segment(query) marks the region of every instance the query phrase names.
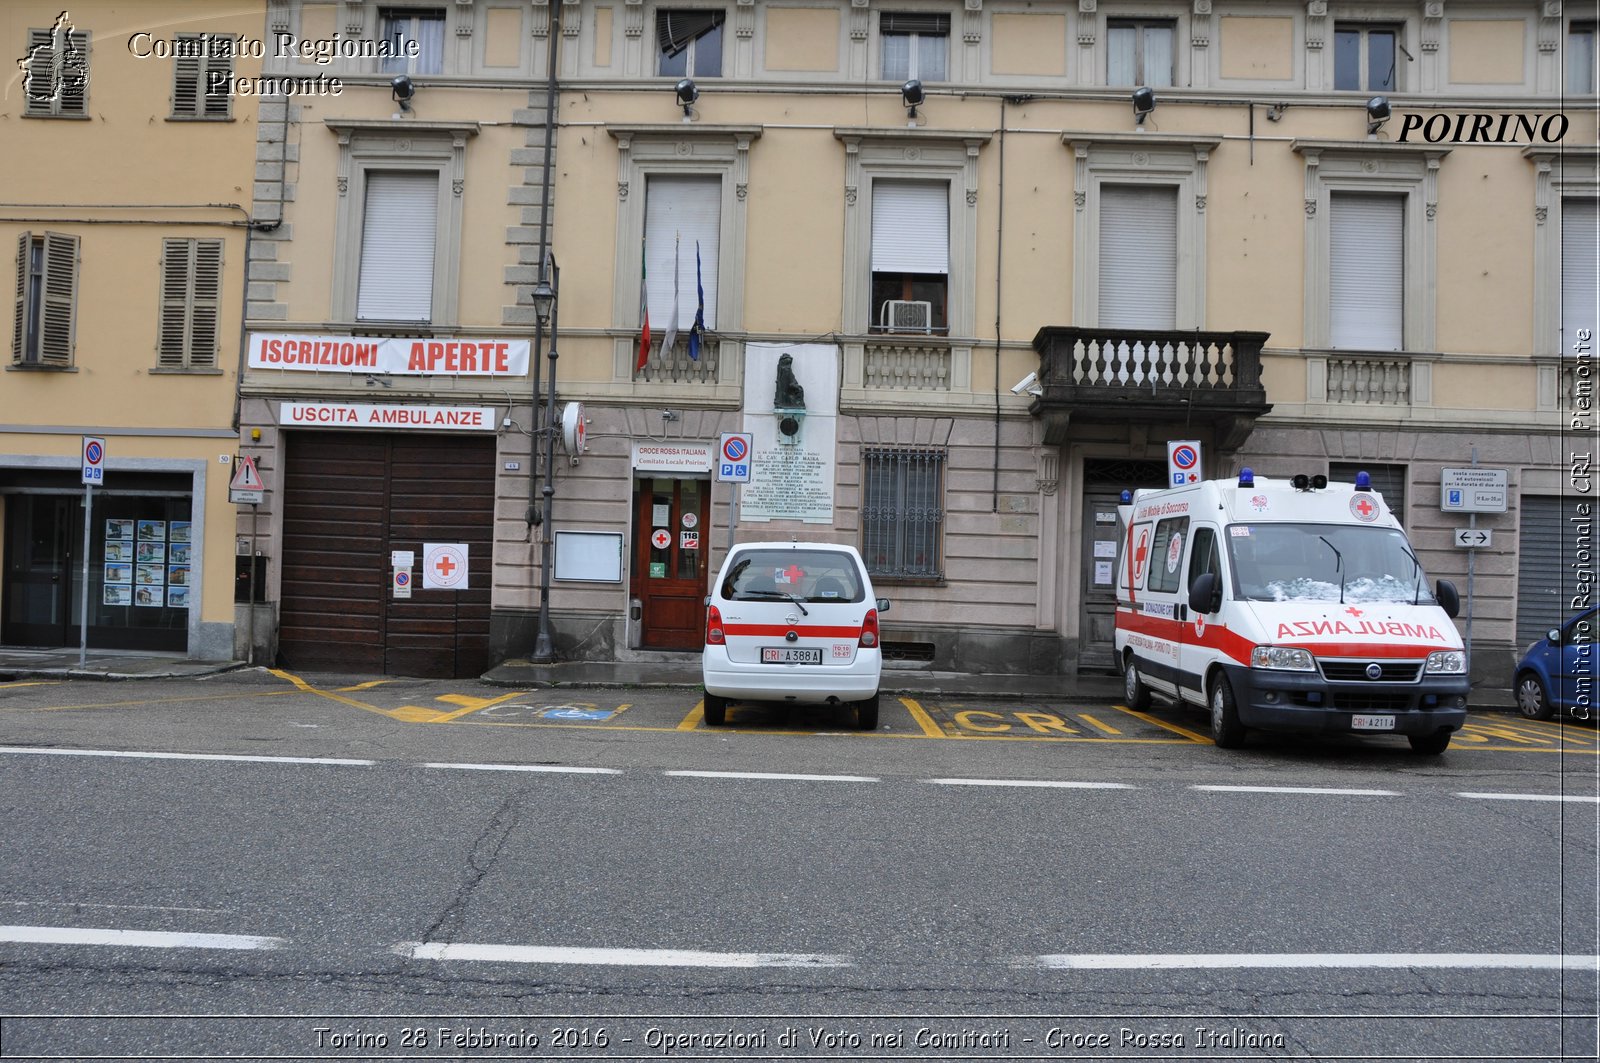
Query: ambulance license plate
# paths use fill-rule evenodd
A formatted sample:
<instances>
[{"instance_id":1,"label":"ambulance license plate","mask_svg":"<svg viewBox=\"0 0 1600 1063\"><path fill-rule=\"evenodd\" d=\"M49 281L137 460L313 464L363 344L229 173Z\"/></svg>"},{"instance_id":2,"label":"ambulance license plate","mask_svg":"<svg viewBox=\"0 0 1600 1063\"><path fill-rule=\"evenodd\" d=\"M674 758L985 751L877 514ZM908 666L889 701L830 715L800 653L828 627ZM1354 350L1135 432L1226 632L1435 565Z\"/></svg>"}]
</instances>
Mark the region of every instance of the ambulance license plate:
<instances>
[{"instance_id":1,"label":"ambulance license plate","mask_svg":"<svg viewBox=\"0 0 1600 1063\"><path fill-rule=\"evenodd\" d=\"M1396 717L1392 715L1353 715L1352 720L1352 728L1359 730L1394 730L1396 726Z\"/></svg>"},{"instance_id":2,"label":"ambulance license plate","mask_svg":"<svg viewBox=\"0 0 1600 1063\"><path fill-rule=\"evenodd\" d=\"M762 663L784 663L821 664L821 648L789 647L762 647L761 652Z\"/></svg>"}]
</instances>

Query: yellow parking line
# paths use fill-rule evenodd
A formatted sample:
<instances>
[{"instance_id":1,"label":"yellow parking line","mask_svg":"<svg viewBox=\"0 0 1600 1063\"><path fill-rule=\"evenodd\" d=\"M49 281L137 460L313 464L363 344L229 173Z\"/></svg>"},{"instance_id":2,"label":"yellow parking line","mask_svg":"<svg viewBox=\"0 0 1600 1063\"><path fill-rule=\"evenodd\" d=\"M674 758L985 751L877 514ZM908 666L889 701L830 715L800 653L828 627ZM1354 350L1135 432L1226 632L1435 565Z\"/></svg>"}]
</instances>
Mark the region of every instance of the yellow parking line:
<instances>
[{"instance_id":1,"label":"yellow parking line","mask_svg":"<svg viewBox=\"0 0 1600 1063\"><path fill-rule=\"evenodd\" d=\"M1077 714L1079 718L1096 728L1109 735L1120 735L1124 733L1102 722L1095 717L1087 713L1081 712Z\"/></svg>"},{"instance_id":2,"label":"yellow parking line","mask_svg":"<svg viewBox=\"0 0 1600 1063\"><path fill-rule=\"evenodd\" d=\"M1112 707L1143 721L1178 734L1194 742L1204 744L1214 744L1210 737L1161 720L1149 714L1118 704Z\"/></svg>"},{"instance_id":3,"label":"yellow parking line","mask_svg":"<svg viewBox=\"0 0 1600 1063\"><path fill-rule=\"evenodd\" d=\"M438 696L437 700L464 706L453 712L439 714L423 722L445 723L520 696L527 692L518 691L491 699L481 699L469 695L453 694Z\"/></svg>"},{"instance_id":4,"label":"yellow parking line","mask_svg":"<svg viewBox=\"0 0 1600 1063\"><path fill-rule=\"evenodd\" d=\"M914 699L902 696L899 699L927 737L939 738L948 737L920 704Z\"/></svg>"},{"instance_id":5,"label":"yellow parking line","mask_svg":"<svg viewBox=\"0 0 1600 1063\"><path fill-rule=\"evenodd\" d=\"M704 718L703 709L703 700L697 702L676 728L677 731L694 731Z\"/></svg>"},{"instance_id":6,"label":"yellow parking line","mask_svg":"<svg viewBox=\"0 0 1600 1063\"><path fill-rule=\"evenodd\" d=\"M407 706L393 710L386 710L336 693L315 688L301 678L281 669L268 669L269 673L289 682L302 692L324 697L349 706L404 722L431 722L441 714L435 711L412 706Z\"/></svg>"},{"instance_id":7,"label":"yellow parking line","mask_svg":"<svg viewBox=\"0 0 1600 1063\"><path fill-rule=\"evenodd\" d=\"M0 683L0 689L7 689L30 686L43 685L58 685L60 681L52 681L32 680L30 681L17 681L5 683Z\"/></svg>"}]
</instances>

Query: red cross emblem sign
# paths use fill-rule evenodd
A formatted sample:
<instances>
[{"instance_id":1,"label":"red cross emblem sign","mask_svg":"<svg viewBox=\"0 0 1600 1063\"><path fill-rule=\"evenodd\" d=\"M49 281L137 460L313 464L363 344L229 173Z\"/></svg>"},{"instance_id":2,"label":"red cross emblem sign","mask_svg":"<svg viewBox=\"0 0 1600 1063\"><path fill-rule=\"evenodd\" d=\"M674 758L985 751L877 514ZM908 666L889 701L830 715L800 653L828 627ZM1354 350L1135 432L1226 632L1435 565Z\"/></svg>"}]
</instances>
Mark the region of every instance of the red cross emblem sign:
<instances>
[{"instance_id":1,"label":"red cross emblem sign","mask_svg":"<svg viewBox=\"0 0 1600 1063\"><path fill-rule=\"evenodd\" d=\"M1356 493L1351 497L1350 506L1352 514L1359 520L1363 522L1372 522L1378 519L1380 512L1379 506L1368 493Z\"/></svg>"},{"instance_id":2,"label":"red cross emblem sign","mask_svg":"<svg viewBox=\"0 0 1600 1063\"><path fill-rule=\"evenodd\" d=\"M463 543L439 544L424 544L423 559L423 589L462 590L468 587L468 545Z\"/></svg>"}]
</instances>

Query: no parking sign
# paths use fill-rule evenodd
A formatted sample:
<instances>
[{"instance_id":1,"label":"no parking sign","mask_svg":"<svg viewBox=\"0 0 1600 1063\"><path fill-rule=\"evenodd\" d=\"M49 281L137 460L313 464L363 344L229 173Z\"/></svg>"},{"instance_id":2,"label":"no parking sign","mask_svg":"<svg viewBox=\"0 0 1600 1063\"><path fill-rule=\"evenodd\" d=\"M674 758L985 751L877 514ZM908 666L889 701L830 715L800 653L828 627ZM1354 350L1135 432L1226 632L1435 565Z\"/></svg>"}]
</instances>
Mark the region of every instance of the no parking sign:
<instances>
[{"instance_id":1,"label":"no parking sign","mask_svg":"<svg viewBox=\"0 0 1600 1063\"><path fill-rule=\"evenodd\" d=\"M1199 482L1202 476L1201 461L1201 445L1199 441L1169 441L1168 448L1169 484L1173 487L1185 486Z\"/></svg>"}]
</instances>

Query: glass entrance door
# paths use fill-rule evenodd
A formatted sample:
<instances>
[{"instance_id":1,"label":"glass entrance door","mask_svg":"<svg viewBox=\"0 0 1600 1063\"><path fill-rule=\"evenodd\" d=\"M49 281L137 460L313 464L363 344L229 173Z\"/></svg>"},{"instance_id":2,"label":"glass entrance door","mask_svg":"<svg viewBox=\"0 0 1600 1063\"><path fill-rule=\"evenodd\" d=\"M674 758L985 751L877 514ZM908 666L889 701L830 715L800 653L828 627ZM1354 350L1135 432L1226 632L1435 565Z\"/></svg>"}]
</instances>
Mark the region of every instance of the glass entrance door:
<instances>
[{"instance_id":1,"label":"glass entrance door","mask_svg":"<svg viewBox=\"0 0 1600 1063\"><path fill-rule=\"evenodd\" d=\"M81 500L62 495L13 495L6 498L4 602L0 614L4 619L0 640L9 645L60 647L78 645L83 514Z\"/></svg>"}]
</instances>

